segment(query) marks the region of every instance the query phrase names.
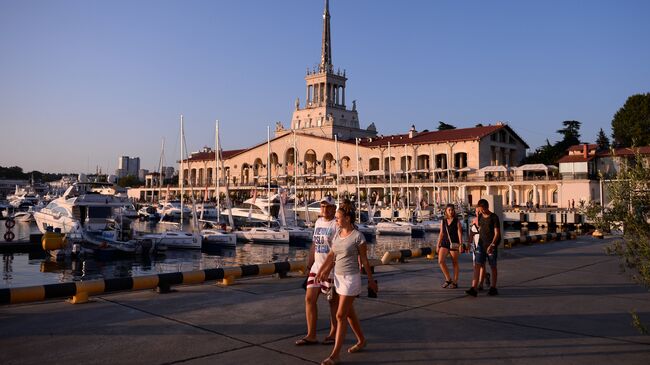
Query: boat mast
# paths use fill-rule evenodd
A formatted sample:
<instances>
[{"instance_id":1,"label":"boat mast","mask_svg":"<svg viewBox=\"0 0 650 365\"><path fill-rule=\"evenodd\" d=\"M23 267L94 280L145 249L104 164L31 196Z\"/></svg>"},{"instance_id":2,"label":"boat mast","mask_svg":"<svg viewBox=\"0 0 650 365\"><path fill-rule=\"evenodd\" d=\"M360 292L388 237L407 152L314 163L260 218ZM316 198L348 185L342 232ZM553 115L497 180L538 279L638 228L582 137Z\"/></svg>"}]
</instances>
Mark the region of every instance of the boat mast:
<instances>
[{"instance_id":1,"label":"boat mast","mask_svg":"<svg viewBox=\"0 0 650 365\"><path fill-rule=\"evenodd\" d=\"M184 143L183 138L184 131L183 124L183 116L181 113L180 120L181 127L180 134L180 169L179 174L180 196L180 223L182 228L183 218L183 213L184 193L184 189L183 156Z\"/></svg>"},{"instance_id":2,"label":"boat mast","mask_svg":"<svg viewBox=\"0 0 650 365\"><path fill-rule=\"evenodd\" d=\"M389 192L390 204L389 202L390 210L390 214L391 220L392 222L394 214L393 209L393 203L392 182L392 176L391 165L392 161L390 141L388 143L388 152L389 158L388 162L389 178Z\"/></svg>"},{"instance_id":3,"label":"boat mast","mask_svg":"<svg viewBox=\"0 0 650 365\"><path fill-rule=\"evenodd\" d=\"M407 146L405 143L404 147L405 163L406 185L406 202L407 220L410 221L410 209L409 188L409 162L407 150Z\"/></svg>"},{"instance_id":4,"label":"boat mast","mask_svg":"<svg viewBox=\"0 0 650 365\"><path fill-rule=\"evenodd\" d=\"M360 177L359 156L359 138L355 138L355 146L356 164L357 186L356 185L357 204L358 222L361 223L361 210L360 189Z\"/></svg>"},{"instance_id":5,"label":"boat mast","mask_svg":"<svg viewBox=\"0 0 650 365\"><path fill-rule=\"evenodd\" d=\"M271 155L270 148L270 126L267 126L267 224L270 229L271 215L270 209L271 199L270 195L271 193L271 176L270 153Z\"/></svg>"},{"instance_id":6,"label":"boat mast","mask_svg":"<svg viewBox=\"0 0 650 365\"><path fill-rule=\"evenodd\" d=\"M335 144L336 164L337 168L336 181L336 183L337 205L340 206L340 195L339 191L340 179L340 165L339 156L338 139L338 135L334 133L335 140Z\"/></svg>"},{"instance_id":7,"label":"boat mast","mask_svg":"<svg viewBox=\"0 0 650 365\"><path fill-rule=\"evenodd\" d=\"M217 222L220 222L220 185L218 172L219 168L219 153L220 149L219 142L219 122L220 121L216 120L215 125L215 167L214 174L216 183L215 186L216 203L217 217Z\"/></svg>"},{"instance_id":8,"label":"boat mast","mask_svg":"<svg viewBox=\"0 0 650 365\"><path fill-rule=\"evenodd\" d=\"M297 155L295 130L292 131L293 136L293 140L294 160L294 221L297 227L298 224L297 205L297 194L298 178Z\"/></svg>"},{"instance_id":9,"label":"boat mast","mask_svg":"<svg viewBox=\"0 0 650 365\"><path fill-rule=\"evenodd\" d=\"M161 153L159 161L160 168L159 171L159 181L158 188L159 186L158 197L158 202L162 201L161 200L162 195L163 175L163 165L165 140L163 136L162 140Z\"/></svg>"}]
</instances>

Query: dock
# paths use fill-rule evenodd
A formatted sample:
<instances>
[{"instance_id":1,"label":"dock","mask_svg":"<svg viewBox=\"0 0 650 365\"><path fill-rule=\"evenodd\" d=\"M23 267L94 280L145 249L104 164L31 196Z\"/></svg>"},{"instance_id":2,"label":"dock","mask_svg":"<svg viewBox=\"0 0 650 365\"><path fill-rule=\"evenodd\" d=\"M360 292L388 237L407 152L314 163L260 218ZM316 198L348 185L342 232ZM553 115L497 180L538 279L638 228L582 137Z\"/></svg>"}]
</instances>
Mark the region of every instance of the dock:
<instances>
[{"instance_id":1,"label":"dock","mask_svg":"<svg viewBox=\"0 0 650 365\"><path fill-rule=\"evenodd\" d=\"M460 289L441 289L443 279L436 262L422 258L412 258L403 263L377 266L375 276L379 283L379 297L375 299L362 296L354 302L369 344L361 353L349 354L344 350L355 342L350 330L340 358L344 364L436 364L479 363L545 364L554 363L590 364L598 363L647 364L650 360L650 336L640 334L632 324L631 310L635 310L643 323L650 326L650 292L621 271L618 257L605 255L604 249L614 238L599 240L581 236L576 240L521 246L499 252L499 296L491 297L482 291L477 299L463 295L470 281L471 255L461 255ZM61 300L0 307L0 320L3 330L0 334L0 364L65 363L154 364L317 364L327 356L331 347L323 345L296 347L293 342L305 334L303 276L283 278L271 276L239 280L228 286L209 284L176 287L172 293L160 294L153 291L124 292L93 297L90 303L73 305ZM320 298L319 340L326 336L327 302Z\"/></svg>"}]
</instances>

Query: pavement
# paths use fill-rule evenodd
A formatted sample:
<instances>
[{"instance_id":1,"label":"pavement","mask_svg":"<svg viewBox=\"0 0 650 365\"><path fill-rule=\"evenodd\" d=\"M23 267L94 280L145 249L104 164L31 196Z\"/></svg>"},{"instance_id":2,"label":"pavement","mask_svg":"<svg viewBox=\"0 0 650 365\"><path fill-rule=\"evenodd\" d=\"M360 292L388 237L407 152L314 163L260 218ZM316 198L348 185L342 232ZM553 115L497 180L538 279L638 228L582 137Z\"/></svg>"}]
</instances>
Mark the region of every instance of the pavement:
<instances>
[{"instance_id":1,"label":"pavement","mask_svg":"<svg viewBox=\"0 0 650 365\"><path fill-rule=\"evenodd\" d=\"M369 345L360 353L348 354L344 350L355 342L350 330L340 358L344 364L598 364L603 363L650 364L650 335L643 335L633 326L630 311L635 310L643 323L650 328L650 291L631 280L630 274L622 271L619 257L606 255L603 248L614 239L597 240L590 237L580 237L576 240L521 246L499 252L499 296L490 297L482 291L477 299L465 295L471 276L471 255L461 255L460 289L442 289L443 276L435 262L420 257L405 263L377 267L375 276L379 283L379 297L375 299L362 296L354 303ZM152 291L127 292L95 297L90 303L73 305L61 300L0 307L0 364L75 363L113 364L317 364L329 354L331 346L319 345L296 347L293 342L305 334L303 277L284 278L270 277L238 280L231 286L207 284L177 287L173 293L159 294ZM328 324L326 300L320 298L319 340L325 337Z\"/></svg>"}]
</instances>

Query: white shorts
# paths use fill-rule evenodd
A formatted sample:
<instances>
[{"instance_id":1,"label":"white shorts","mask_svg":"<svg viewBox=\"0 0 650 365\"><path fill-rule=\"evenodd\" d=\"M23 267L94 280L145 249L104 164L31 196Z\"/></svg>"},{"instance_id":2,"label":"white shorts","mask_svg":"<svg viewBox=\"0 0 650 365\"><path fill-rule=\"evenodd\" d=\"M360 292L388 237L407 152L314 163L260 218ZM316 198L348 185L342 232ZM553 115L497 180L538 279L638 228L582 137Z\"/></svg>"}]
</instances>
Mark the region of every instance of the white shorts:
<instances>
[{"instance_id":1,"label":"white shorts","mask_svg":"<svg viewBox=\"0 0 650 365\"><path fill-rule=\"evenodd\" d=\"M337 294L347 296L358 296L361 292L361 274L335 274L334 279L334 285L336 289Z\"/></svg>"},{"instance_id":2,"label":"white shorts","mask_svg":"<svg viewBox=\"0 0 650 365\"><path fill-rule=\"evenodd\" d=\"M334 276L333 272L330 272L329 279L325 282L321 282L316 280L316 278L317 272L313 271L310 271L308 278L307 284L307 288L320 288L322 292L326 292L333 284L333 276Z\"/></svg>"}]
</instances>

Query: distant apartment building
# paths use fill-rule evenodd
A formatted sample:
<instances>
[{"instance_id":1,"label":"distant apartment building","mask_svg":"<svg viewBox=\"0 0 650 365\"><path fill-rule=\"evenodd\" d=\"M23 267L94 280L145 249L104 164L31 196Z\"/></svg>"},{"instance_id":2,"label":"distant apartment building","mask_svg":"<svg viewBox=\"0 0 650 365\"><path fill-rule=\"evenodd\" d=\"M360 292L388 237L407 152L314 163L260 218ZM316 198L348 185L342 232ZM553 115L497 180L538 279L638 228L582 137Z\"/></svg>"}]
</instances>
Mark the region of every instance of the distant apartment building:
<instances>
[{"instance_id":1,"label":"distant apartment building","mask_svg":"<svg viewBox=\"0 0 650 365\"><path fill-rule=\"evenodd\" d=\"M138 176L139 180L141 181L145 181L145 176L150 173L148 169L139 169Z\"/></svg>"},{"instance_id":2,"label":"distant apartment building","mask_svg":"<svg viewBox=\"0 0 650 365\"><path fill-rule=\"evenodd\" d=\"M175 172L175 168L170 166L166 167L163 167L162 172L163 170L163 176L165 180L174 178Z\"/></svg>"},{"instance_id":3,"label":"distant apartment building","mask_svg":"<svg viewBox=\"0 0 650 365\"><path fill-rule=\"evenodd\" d=\"M118 167L115 174L119 178L125 177L129 175L139 177L140 169L140 157L135 157L131 158L128 156L121 156L118 160Z\"/></svg>"}]
</instances>

